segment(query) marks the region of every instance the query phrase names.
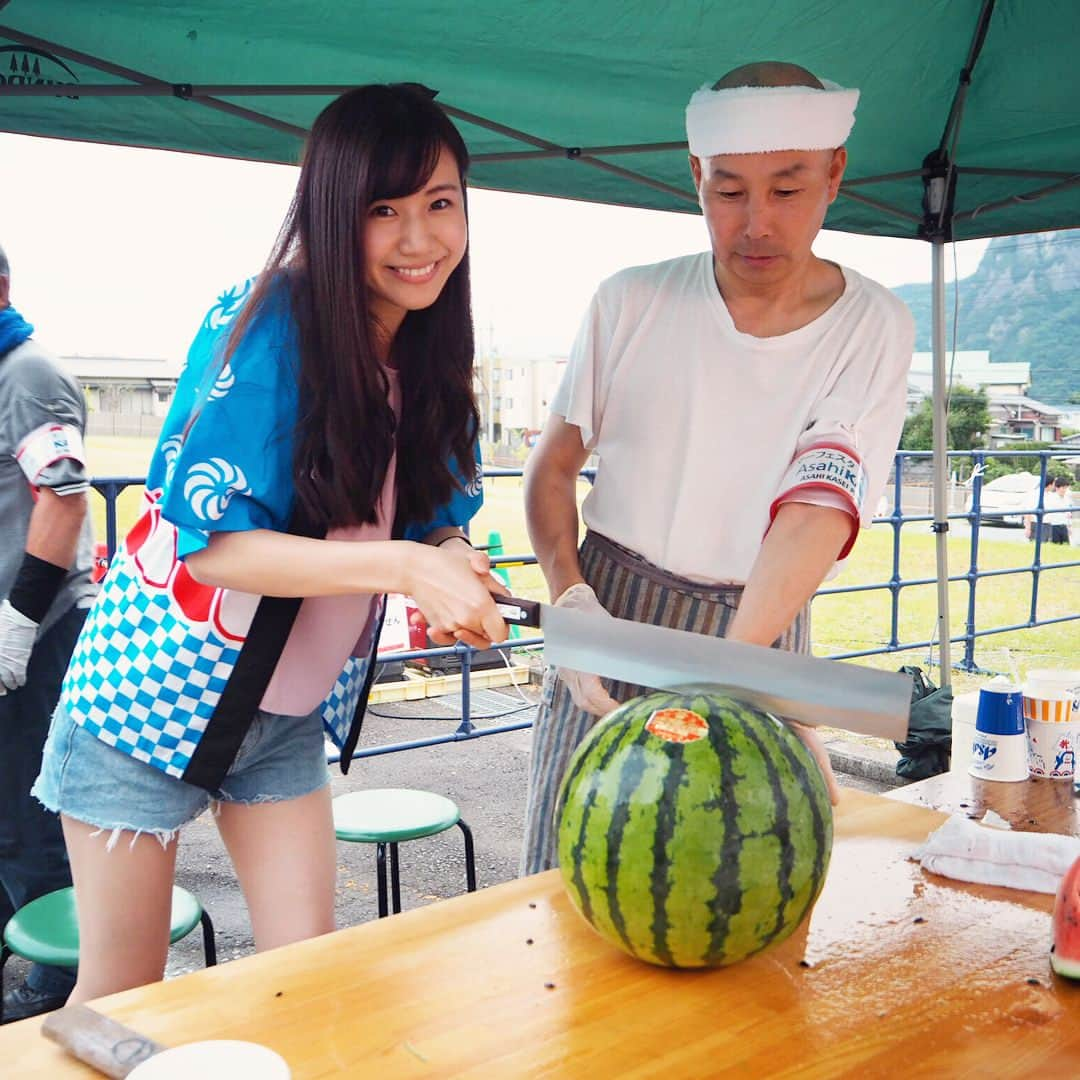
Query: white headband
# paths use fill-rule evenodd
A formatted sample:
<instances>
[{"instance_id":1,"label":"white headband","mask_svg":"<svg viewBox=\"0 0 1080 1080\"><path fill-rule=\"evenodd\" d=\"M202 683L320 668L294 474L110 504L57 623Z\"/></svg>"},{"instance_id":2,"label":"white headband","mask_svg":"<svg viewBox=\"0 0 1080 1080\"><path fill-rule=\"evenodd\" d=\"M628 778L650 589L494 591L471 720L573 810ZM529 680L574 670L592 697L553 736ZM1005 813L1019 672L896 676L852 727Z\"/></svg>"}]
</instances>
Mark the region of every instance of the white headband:
<instances>
[{"instance_id":1,"label":"white headband","mask_svg":"<svg viewBox=\"0 0 1080 1080\"><path fill-rule=\"evenodd\" d=\"M686 108L686 124L690 153L700 158L726 154L760 153L781 150L806 150L829 149L843 145L853 128L859 92L822 79L824 89L802 86L766 87L738 87L716 90L704 86L693 94Z\"/></svg>"}]
</instances>

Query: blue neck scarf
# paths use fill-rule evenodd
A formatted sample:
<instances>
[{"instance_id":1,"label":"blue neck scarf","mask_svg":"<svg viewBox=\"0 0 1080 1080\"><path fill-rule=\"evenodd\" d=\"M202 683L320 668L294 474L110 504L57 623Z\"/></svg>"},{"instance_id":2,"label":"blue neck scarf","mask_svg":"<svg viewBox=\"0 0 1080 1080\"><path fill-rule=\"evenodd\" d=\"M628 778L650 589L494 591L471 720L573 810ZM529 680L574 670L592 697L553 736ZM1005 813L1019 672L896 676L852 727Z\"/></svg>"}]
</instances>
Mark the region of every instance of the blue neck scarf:
<instances>
[{"instance_id":1,"label":"blue neck scarf","mask_svg":"<svg viewBox=\"0 0 1080 1080\"><path fill-rule=\"evenodd\" d=\"M0 357L4 356L13 349L28 339L33 333L34 327L23 319L13 306L8 306L0 310Z\"/></svg>"}]
</instances>

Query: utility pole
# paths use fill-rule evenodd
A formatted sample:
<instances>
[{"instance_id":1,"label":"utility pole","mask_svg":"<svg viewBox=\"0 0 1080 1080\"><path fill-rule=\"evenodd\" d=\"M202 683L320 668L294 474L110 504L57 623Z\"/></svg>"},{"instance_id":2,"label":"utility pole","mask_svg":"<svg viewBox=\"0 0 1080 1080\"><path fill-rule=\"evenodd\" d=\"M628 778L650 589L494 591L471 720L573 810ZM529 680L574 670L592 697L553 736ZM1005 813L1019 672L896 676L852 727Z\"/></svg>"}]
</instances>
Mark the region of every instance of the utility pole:
<instances>
[{"instance_id":1,"label":"utility pole","mask_svg":"<svg viewBox=\"0 0 1080 1080\"><path fill-rule=\"evenodd\" d=\"M494 446L494 376L495 360L494 327L493 322L489 321L488 328L487 371L486 387L487 391L487 438L490 445Z\"/></svg>"}]
</instances>

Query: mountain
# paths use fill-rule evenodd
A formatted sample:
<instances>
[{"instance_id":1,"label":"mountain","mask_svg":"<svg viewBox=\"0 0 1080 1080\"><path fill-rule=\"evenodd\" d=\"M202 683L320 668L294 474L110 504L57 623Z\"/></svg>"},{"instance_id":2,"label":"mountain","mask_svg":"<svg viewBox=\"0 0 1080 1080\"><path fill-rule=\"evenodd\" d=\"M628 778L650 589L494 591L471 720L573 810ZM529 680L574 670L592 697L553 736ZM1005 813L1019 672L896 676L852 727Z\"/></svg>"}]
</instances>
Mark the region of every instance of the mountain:
<instances>
[{"instance_id":1,"label":"mountain","mask_svg":"<svg viewBox=\"0 0 1080 1080\"><path fill-rule=\"evenodd\" d=\"M991 240L975 273L959 281L958 350L990 349L991 361L1026 361L1031 363L1031 397L1052 404L1066 404L1070 395L1080 392L1080 229L995 238ZM907 284L892 290L911 307L916 323L916 350L931 350L931 289L929 284ZM953 287L946 285L947 349L952 347Z\"/></svg>"}]
</instances>

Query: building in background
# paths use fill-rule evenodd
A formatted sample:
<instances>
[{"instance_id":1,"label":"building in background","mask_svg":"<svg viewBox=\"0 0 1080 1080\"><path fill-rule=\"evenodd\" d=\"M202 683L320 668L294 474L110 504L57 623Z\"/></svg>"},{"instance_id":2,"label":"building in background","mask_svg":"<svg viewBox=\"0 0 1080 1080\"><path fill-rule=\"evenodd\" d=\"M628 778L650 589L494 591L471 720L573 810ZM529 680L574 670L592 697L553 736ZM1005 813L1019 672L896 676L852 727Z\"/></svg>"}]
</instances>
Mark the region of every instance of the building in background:
<instances>
[{"instance_id":1,"label":"building in background","mask_svg":"<svg viewBox=\"0 0 1080 1080\"><path fill-rule=\"evenodd\" d=\"M946 373L953 385L961 385L975 390L984 389L991 398L1001 395L1023 396L1030 385L1030 362L991 362L989 350L956 351L954 360L951 351L946 352ZM909 406L912 390L920 390L923 396L928 396L932 393L933 377L932 352L914 352L912 358L912 364L909 374Z\"/></svg>"},{"instance_id":2,"label":"building in background","mask_svg":"<svg viewBox=\"0 0 1080 1080\"><path fill-rule=\"evenodd\" d=\"M156 358L147 359L104 356L68 356L60 359L66 369L78 379L87 401L88 411L88 435L132 435L157 437L173 398L182 364L178 361Z\"/></svg>"},{"instance_id":3,"label":"building in background","mask_svg":"<svg viewBox=\"0 0 1080 1080\"><path fill-rule=\"evenodd\" d=\"M485 355L477 357L475 369L475 389L482 420L482 436L488 444L514 449L530 446L543 425L550 410L550 403L565 370L566 357L543 357L503 356L496 350L489 350Z\"/></svg>"},{"instance_id":4,"label":"building in background","mask_svg":"<svg viewBox=\"0 0 1080 1080\"><path fill-rule=\"evenodd\" d=\"M1057 407L1051 406L1022 395L990 394L988 398L988 407L992 420L987 442L989 448L999 447L1007 443L1030 441L1042 443L1057 443L1062 437L1062 413Z\"/></svg>"}]
</instances>

